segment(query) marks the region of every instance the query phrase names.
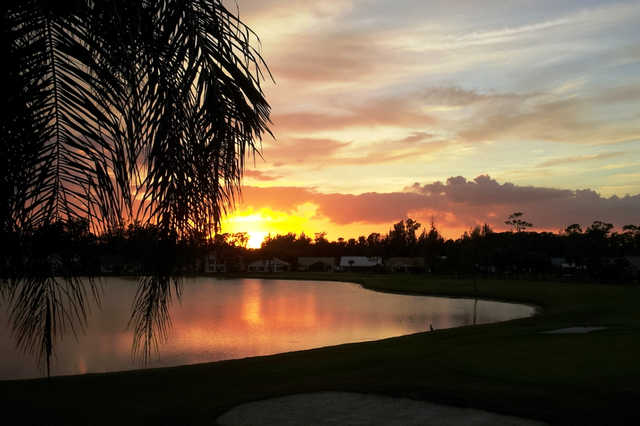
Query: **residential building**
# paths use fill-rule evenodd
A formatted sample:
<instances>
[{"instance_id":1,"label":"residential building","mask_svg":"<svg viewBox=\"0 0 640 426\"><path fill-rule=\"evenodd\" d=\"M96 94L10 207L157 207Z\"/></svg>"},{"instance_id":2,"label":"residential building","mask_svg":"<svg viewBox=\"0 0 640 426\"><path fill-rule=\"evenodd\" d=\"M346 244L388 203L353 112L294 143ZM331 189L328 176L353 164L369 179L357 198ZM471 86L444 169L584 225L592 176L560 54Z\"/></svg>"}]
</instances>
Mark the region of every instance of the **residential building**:
<instances>
[{"instance_id":1,"label":"residential building","mask_svg":"<svg viewBox=\"0 0 640 426\"><path fill-rule=\"evenodd\" d=\"M248 264L247 269L250 272L280 272L289 271L291 267L290 263L284 261L277 258L273 258L269 259L263 259L257 260Z\"/></svg>"},{"instance_id":2,"label":"residential building","mask_svg":"<svg viewBox=\"0 0 640 426\"><path fill-rule=\"evenodd\" d=\"M425 272L425 262L424 258L420 257L390 257L385 262L385 269L390 272Z\"/></svg>"},{"instance_id":3,"label":"residential building","mask_svg":"<svg viewBox=\"0 0 640 426\"><path fill-rule=\"evenodd\" d=\"M330 272L336 270L336 261L334 257L299 257L297 260L298 266L298 270L301 271L326 272Z\"/></svg>"},{"instance_id":4,"label":"residential building","mask_svg":"<svg viewBox=\"0 0 640 426\"><path fill-rule=\"evenodd\" d=\"M344 271L373 271L378 270L382 268L382 257L351 256L342 256L340 259L339 270Z\"/></svg>"},{"instance_id":5,"label":"residential building","mask_svg":"<svg viewBox=\"0 0 640 426\"><path fill-rule=\"evenodd\" d=\"M227 266L225 261L215 252L209 252L206 257L204 264L206 273L227 273Z\"/></svg>"}]
</instances>

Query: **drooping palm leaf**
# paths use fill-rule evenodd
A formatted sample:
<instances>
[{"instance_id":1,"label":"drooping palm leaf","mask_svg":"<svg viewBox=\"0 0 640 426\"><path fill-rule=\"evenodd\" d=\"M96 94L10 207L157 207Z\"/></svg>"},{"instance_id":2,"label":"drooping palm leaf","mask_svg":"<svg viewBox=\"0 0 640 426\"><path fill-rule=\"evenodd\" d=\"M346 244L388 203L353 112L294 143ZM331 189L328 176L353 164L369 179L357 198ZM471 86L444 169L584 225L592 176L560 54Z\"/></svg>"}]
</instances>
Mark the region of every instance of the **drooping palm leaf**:
<instances>
[{"instance_id":1,"label":"drooping palm leaf","mask_svg":"<svg viewBox=\"0 0 640 426\"><path fill-rule=\"evenodd\" d=\"M2 93L8 113L0 118L0 197L7 202L0 207L0 234L29 233L52 224L86 219L95 231L118 229L126 221L160 225L164 237L195 231L208 232L218 227L222 215L233 203L238 192L246 154L257 152L262 135L268 132L270 110L260 85L268 69L253 44L258 38L218 0L72 0L64 3L48 0L5 0L0 7L2 23L2 50L9 62L2 70ZM55 335L55 323L66 324L67 311L53 311L61 289L73 302L79 292L74 271L64 271L62 282L54 278L55 268L46 269L48 256L56 251L34 254L29 247L16 257L19 268L10 268L21 291L12 300L14 329L20 346L27 349L40 345L49 359L51 352L47 336ZM141 280L140 300L144 294L167 294L165 282ZM155 312L164 313L162 297L144 299L161 301ZM28 266L34 262L44 265L37 273ZM34 307L15 311L18 305ZM164 321L155 324L162 331Z\"/></svg>"},{"instance_id":2,"label":"drooping palm leaf","mask_svg":"<svg viewBox=\"0 0 640 426\"><path fill-rule=\"evenodd\" d=\"M50 362L55 350L56 343L69 331L77 338L86 326L91 303L100 304L100 288L94 280L90 279L85 280L72 276L54 277L47 273L29 275L10 288L9 301L11 306L10 319L13 334L19 347L26 352L36 354L40 362L45 364L47 376L50 376Z\"/></svg>"},{"instance_id":3,"label":"drooping palm leaf","mask_svg":"<svg viewBox=\"0 0 640 426\"><path fill-rule=\"evenodd\" d=\"M168 50L154 49L158 54L151 67L145 93L155 93L150 105L157 123L146 157L144 174L146 178L142 183L143 200L141 212L144 217L156 217L163 224L172 229L196 228L202 230L217 226L225 208L233 203L242 173L244 155L259 148L255 143L267 129L269 110L260 88L262 59L250 45L252 33L216 1L194 1L190 2L172 2L162 24L155 26L163 29L158 35L161 41L156 47L171 46Z\"/></svg>"},{"instance_id":4,"label":"drooping palm leaf","mask_svg":"<svg viewBox=\"0 0 640 426\"><path fill-rule=\"evenodd\" d=\"M256 143L269 128L269 108L260 86L266 66L252 45L256 36L217 0L167 1L132 1L118 0L78 1L63 5L42 0L10 3L3 9L4 47L15 64L6 73L23 90L11 99L17 115L2 123L3 152L10 163L21 160L22 170L3 172L3 191L12 195L12 202L3 213L3 222L17 228L82 217L89 218L94 228L110 228L132 219L162 224L166 229L180 233L187 228L207 229L216 228L225 209L233 203L239 187L245 155L260 148Z\"/></svg>"},{"instance_id":5,"label":"drooping palm leaf","mask_svg":"<svg viewBox=\"0 0 640 426\"><path fill-rule=\"evenodd\" d=\"M132 313L130 317L128 327L132 327L133 331L132 354L133 358L140 361L144 364L148 363L152 352L158 351L160 344L167 340L169 331L172 326L171 317L169 309L174 297L180 298L182 290L182 282L180 278L163 275L154 275L140 278L132 307Z\"/></svg>"},{"instance_id":6,"label":"drooping palm leaf","mask_svg":"<svg viewBox=\"0 0 640 426\"><path fill-rule=\"evenodd\" d=\"M28 122L23 140L2 137L8 151L24 153L22 165L24 172L20 177L7 179L14 188L7 189L16 193L21 203L9 212L15 227L35 227L61 220L72 220L83 217L95 220L96 224L112 224L123 216L120 207L126 196L122 197L107 174L114 166L112 153L118 149L101 131L100 100L95 94L87 63L90 59L88 48L82 40L90 34L83 15L86 10L78 7L77 14L52 9L44 2L28 1L16 4L4 14L4 23L9 29L8 34L11 57L18 65L11 71L22 86L21 98L23 119ZM110 206L105 215L95 216L95 209L105 205ZM98 182L102 187L97 190Z\"/></svg>"}]
</instances>

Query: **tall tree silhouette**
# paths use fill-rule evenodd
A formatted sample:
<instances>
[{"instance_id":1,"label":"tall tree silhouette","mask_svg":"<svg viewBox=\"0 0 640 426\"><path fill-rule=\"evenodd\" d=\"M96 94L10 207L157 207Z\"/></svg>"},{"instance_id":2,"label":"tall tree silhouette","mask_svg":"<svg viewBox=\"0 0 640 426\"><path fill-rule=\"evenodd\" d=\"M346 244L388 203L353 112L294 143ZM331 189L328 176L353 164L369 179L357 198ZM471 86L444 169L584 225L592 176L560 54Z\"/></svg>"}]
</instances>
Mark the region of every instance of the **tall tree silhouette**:
<instances>
[{"instance_id":1,"label":"tall tree silhouette","mask_svg":"<svg viewBox=\"0 0 640 426\"><path fill-rule=\"evenodd\" d=\"M528 228L533 226L533 224L522 219L524 213L520 212L516 212L509 215L508 220L503 223L511 226L512 230L518 233L525 231Z\"/></svg>"}]
</instances>

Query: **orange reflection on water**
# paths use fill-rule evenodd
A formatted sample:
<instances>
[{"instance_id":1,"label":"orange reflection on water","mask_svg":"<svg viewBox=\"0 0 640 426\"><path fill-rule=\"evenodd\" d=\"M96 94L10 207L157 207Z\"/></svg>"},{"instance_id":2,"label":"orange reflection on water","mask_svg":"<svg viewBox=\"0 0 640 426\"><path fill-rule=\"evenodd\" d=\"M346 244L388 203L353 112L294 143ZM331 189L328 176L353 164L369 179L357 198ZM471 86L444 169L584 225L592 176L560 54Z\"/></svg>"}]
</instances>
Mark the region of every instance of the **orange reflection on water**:
<instances>
[{"instance_id":1,"label":"orange reflection on water","mask_svg":"<svg viewBox=\"0 0 640 426\"><path fill-rule=\"evenodd\" d=\"M85 358L84 356L80 356L77 362L79 374L85 374L89 371L88 370Z\"/></svg>"},{"instance_id":2,"label":"orange reflection on water","mask_svg":"<svg viewBox=\"0 0 640 426\"><path fill-rule=\"evenodd\" d=\"M242 313L242 319L253 327L264 324L263 323L262 313L261 287L259 283L251 280L247 285L243 286L241 305Z\"/></svg>"},{"instance_id":3,"label":"orange reflection on water","mask_svg":"<svg viewBox=\"0 0 640 426\"><path fill-rule=\"evenodd\" d=\"M285 282L279 282L275 284L275 291L274 296L269 302L269 319L268 317L269 328L275 331L285 331L298 328L306 328L327 325L327 321L323 324L319 323L316 313L316 293L312 291L307 291L303 293L293 293L287 290L288 284Z\"/></svg>"},{"instance_id":4,"label":"orange reflection on water","mask_svg":"<svg viewBox=\"0 0 640 426\"><path fill-rule=\"evenodd\" d=\"M477 324L531 315L534 309L527 306L483 301L476 303L472 300L436 298L377 293L353 284L329 282L259 280L220 280L204 278L184 279L183 295L179 303L174 301L170 308L172 324L167 341L160 344L159 352L151 356L151 367L167 366L277 353L359 341L372 340L429 330L430 325L437 329L472 324L477 304ZM131 358L132 331L127 329L131 303L136 290L136 282L109 277L101 309L93 312L86 335L80 335L77 343L72 339L64 339L58 347L52 370L55 375L121 370L143 367ZM5 330L0 329L0 349L4 352L0 364L0 379L38 376L42 374L35 366L35 360L25 360Z\"/></svg>"}]
</instances>

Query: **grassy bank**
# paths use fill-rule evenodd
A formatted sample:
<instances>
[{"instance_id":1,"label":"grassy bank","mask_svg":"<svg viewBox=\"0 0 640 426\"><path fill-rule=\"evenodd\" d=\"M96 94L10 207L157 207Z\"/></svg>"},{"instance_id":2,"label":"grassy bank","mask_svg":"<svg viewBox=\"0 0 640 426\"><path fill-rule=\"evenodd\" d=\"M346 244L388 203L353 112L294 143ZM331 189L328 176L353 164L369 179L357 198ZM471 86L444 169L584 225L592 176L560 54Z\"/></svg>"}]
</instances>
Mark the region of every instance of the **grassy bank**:
<instances>
[{"instance_id":1,"label":"grassy bank","mask_svg":"<svg viewBox=\"0 0 640 426\"><path fill-rule=\"evenodd\" d=\"M226 409L241 402L292 393L326 390L341 390L389 394L480 408L562 424L640 424L640 414L634 406L640 395L640 288L636 287L505 281L478 281L476 291L473 280L450 280L408 275L287 274L268 278L308 279L359 282L368 288L383 291L455 296L467 296L532 303L543 307L542 313L534 317L502 323L424 333L372 342L346 345L278 355L171 368L54 378L50 381L42 380L0 382L0 403L3 414L24 424L213 424L215 418ZM547 335L540 331L576 325L605 325L609 329L582 335Z\"/></svg>"}]
</instances>

